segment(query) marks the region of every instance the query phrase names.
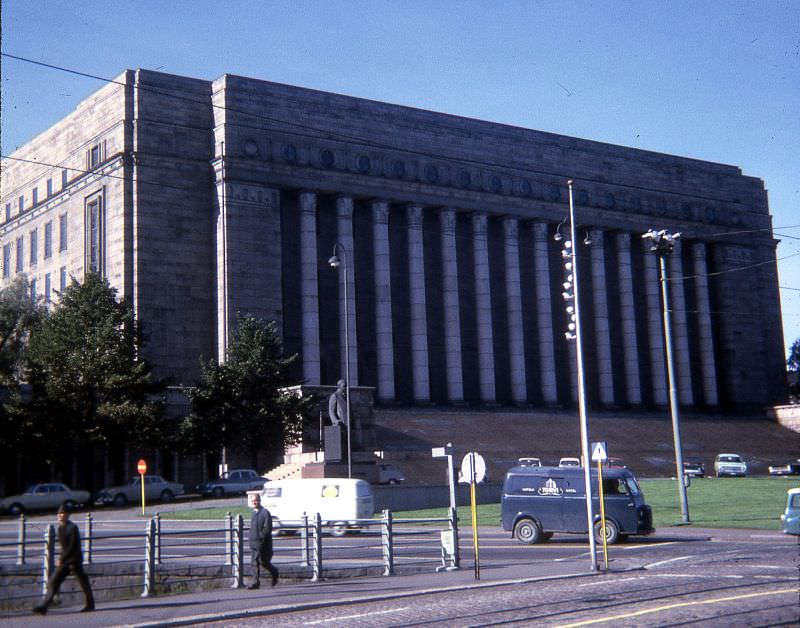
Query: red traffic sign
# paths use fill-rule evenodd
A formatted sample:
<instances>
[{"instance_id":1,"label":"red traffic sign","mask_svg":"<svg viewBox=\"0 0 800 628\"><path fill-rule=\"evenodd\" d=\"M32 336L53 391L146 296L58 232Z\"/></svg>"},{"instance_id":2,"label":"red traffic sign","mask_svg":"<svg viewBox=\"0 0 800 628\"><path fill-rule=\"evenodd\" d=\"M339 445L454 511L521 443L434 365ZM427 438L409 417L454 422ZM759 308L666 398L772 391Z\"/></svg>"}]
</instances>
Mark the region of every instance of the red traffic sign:
<instances>
[{"instance_id":1,"label":"red traffic sign","mask_svg":"<svg viewBox=\"0 0 800 628\"><path fill-rule=\"evenodd\" d=\"M143 475L146 473L147 469L147 465L145 460L144 459L140 459L137 464L137 470L139 474Z\"/></svg>"}]
</instances>

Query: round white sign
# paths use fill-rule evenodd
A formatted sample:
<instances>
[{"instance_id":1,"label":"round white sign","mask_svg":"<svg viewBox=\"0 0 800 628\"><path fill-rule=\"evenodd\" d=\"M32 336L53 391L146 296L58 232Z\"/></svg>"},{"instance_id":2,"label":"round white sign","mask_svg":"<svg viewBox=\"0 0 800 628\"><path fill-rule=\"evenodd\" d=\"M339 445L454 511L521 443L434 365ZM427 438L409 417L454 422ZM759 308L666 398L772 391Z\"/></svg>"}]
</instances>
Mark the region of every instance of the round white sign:
<instances>
[{"instance_id":1,"label":"round white sign","mask_svg":"<svg viewBox=\"0 0 800 628\"><path fill-rule=\"evenodd\" d=\"M486 477L486 466L485 461L481 455L475 452L469 452L463 459L461 465L459 482L467 483L471 483L474 477L474 482L479 483L483 481Z\"/></svg>"}]
</instances>

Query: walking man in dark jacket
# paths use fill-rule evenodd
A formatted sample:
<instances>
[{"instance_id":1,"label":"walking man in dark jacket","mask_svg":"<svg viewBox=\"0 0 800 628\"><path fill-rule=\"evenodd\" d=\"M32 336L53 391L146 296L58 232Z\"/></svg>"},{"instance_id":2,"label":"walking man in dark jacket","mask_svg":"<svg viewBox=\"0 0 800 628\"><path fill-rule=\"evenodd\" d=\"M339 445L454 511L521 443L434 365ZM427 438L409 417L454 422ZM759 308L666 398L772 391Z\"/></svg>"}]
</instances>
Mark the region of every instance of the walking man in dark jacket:
<instances>
[{"instance_id":1,"label":"walking man in dark jacket","mask_svg":"<svg viewBox=\"0 0 800 628\"><path fill-rule=\"evenodd\" d=\"M56 564L56 568L48 583L48 591L44 600L38 605L33 608L33 613L44 614L69 573L72 572L76 577L85 597L85 605L80 612L89 612L95 610L95 604L91 587L88 577L82 567L82 554L80 534L77 525L69 520L69 511L63 504L58 510L57 516L59 524L57 530L57 536L61 550L60 556Z\"/></svg>"},{"instance_id":2,"label":"walking man in dark jacket","mask_svg":"<svg viewBox=\"0 0 800 628\"><path fill-rule=\"evenodd\" d=\"M260 586L260 570L262 566L271 574L273 587L278 583L278 570L271 562L273 554L272 539L272 520L270 512L262 507L259 494L254 494L253 499L253 513L251 517L249 532L249 540L251 552L251 558L254 570L254 580L248 588L257 590Z\"/></svg>"}]
</instances>

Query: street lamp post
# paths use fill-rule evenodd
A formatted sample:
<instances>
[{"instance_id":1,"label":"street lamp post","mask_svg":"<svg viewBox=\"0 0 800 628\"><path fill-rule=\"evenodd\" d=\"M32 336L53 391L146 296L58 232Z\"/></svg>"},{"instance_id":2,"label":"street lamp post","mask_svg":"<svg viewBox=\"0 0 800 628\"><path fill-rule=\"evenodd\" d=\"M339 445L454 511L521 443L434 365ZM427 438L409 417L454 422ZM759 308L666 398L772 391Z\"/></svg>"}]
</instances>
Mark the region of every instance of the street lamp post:
<instances>
[{"instance_id":1,"label":"street lamp post","mask_svg":"<svg viewBox=\"0 0 800 628\"><path fill-rule=\"evenodd\" d=\"M346 404L347 458L348 478L352 478L351 423L350 374L350 361L349 312L348 289L348 268L346 250L342 244L338 241L333 244L333 255L329 258L328 263L332 268L337 269L342 265L344 278L344 331L345 339L344 343L345 353L345 386ZM341 261L337 253L337 246L341 254Z\"/></svg>"},{"instance_id":2,"label":"street lamp post","mask_svg":"<svg viewBox=\"0 0 800 628\"><path fill-rule=\"evenodd\" d=\"M569 340L575 340L576 344L578 388L578 398L582 463L584 474L587 521L589 538L591 571L597 571L596 544L594 533L594 522L591 485L591 473L589 451L587 407L586 402L586 389L583 359L583 352L578 275L579 271L576 255L576 230L573 197L573 181L568 179L570 222L570 242L564 242L562 253L568 273L563 296L566 301L572 301L572 311L567 304L567 309L570 319L565 337Z\"/></svg>"},{"instance_id":3,"label":"street lamp post","mask_svg":"<svg viewBox=\"0 0 800 628\"><path fill-rule=\"evenodd\" d=\"M679 404L674 367L671 330L671 312L669 304L666 257L672 253L676 240L680 238L680 233L672 234L665 230L657 231L653 229L642 235L642 239L651 239L651 251L655 253L659 260L659 269L663 303L663 318L665 345L669 390L669 397L673 434L676 468L676 476L678 484L683 523L687 525L690 521L683 465L682 449L679 424Z\"/></svg>"}]
</instances>

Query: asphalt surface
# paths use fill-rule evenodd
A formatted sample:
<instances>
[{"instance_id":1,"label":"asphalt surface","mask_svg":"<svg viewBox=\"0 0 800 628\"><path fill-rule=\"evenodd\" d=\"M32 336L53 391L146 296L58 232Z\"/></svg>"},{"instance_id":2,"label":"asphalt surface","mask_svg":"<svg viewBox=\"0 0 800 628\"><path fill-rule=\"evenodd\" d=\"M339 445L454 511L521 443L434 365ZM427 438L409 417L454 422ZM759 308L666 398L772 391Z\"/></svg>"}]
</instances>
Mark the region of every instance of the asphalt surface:
<instances>
[{"instance_id":1,"label":"asphalt surface","mask_svg":"<svg viewBox=\"0 0 800 628\"><path fill-rule=\"evenodd\" d=\"M290 610L300 610L372 600L389 599L440 591L459 590L566 577L591 577L587 553L576 553L575 558L558 562L542 558L533 558L533 553L527 552L530 557L513 563L480 561L480 579L476 580L472 558L462 560L462 569L437 573L432 569L406 575L357 577L327 580L320 582L280 582L276 587L264 586L258 590L222 588L197 593L113 601L99 603L94 613L80 613L81 606L51 607L46 617L23 611L9 613L2 618L2 624L10 628L34 626L83 627L133 626L144 627L193 625L208 621L231 619L265 617ZM635 560L611 560L609 571L619 572L640 568Z\"/></svg>"}]
</instances>

